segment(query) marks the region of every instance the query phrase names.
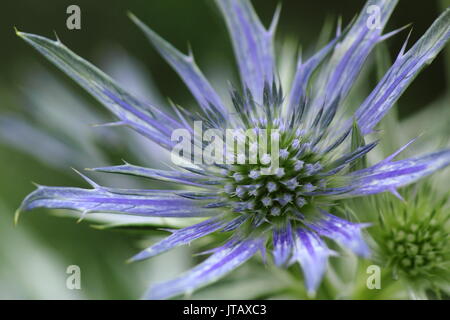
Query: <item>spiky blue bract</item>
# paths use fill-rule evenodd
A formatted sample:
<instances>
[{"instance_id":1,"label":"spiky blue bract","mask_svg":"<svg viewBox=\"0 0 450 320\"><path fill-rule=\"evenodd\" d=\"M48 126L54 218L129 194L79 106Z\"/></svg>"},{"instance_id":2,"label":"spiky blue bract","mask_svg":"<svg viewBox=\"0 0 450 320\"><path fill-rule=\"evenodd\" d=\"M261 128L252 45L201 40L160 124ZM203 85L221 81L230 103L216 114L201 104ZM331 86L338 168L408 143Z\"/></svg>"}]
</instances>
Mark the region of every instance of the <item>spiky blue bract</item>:
<instances>
[{"instance_id":1,"label":"spiky blue bract","mask_svg":"<svg viewBox=\"0 0 450 320\"><path fill-rule=\"evenodd\" d=\"M135 261L149 258L156 255L160 254L173 248L182 245L187 244L196 239L203 237L224 227L225 227L226 223L225 219L220 219L220 217L215 217L195 225L181 229L175 230L172 235L164 239L141 252L133 257L131 260Z\"/></svg>"},{"instance_id":2,"label":"spiky blue bract","mask_svg":"<svg viewBox=\"0 0 450 320\"><path fill-rule=\"evenodd\" d=\"M252 257L263 245L263 240L259 238L254 239L249 238L242 240L236 239L232 239L221 247L215 249L213 254L207 259L188 272L173 280L156 285L149 291L147 297L151 299L162 299L184 293L189 293L198 288L214 281L231 271Z\"/></svg>"},{"instance_id":3,"label":"spiky blue bract","mask_svg":"<svg viewBox=\"0 0 450 320\"><path fill-rule=\"evenodd\" d=\"M291 88L282 88L278 80L274 52L274 37L279 10L269 28L264 28L249 0L216 0L230 33L241 78L242 89L231 88L231 103L222 100L195 63L192 52L185 56L132 15L132 20L140 27L153 46L181 77L197 101L202 113L195 114L181 108L175 108L175 118L159 108L140 101L124 90L106 75L71 51L60 42L35 35L18 32L20 36L83 87L119 119L115 124L128 126L170 151L174 144L170 137L173 130L183 128L193 133L192 120L202 120L206 128L223 129L279 129L280 167L271 175L263 175L265 154L254 164L197 164L193 167L176 167L172 170L156 170L129 164L92 169L99 172L126 174L182 185L191 190L150 190L109 188L101 186L86 178L93 189L53 187L40 186L23 201L20 211L39 207L72 209L88 214L92 212L107 212L134 215L166 217L208 217L205 221L177 231L134 257L135 261L147 258L213 233L220 232L231 237L226 244L210 251L212 255L189 272L173 280L153 286L147 297L154 299L168 298L194 290L216 280L240 265L267 246L277 266L287 266L297 262L303 267L306 289L311 293L316 291L326 270L328 257L335 254L321 237L328 237L365 258L370 253L363 239L363 229L367 224L351 222L330 214L334 200L389 191L397 195L396 189L411 183L450 164L450 150L443 150L427 155L396 161L395 157L410 144L372 167L365 167L365 156L377 146L378 140L365 144L369 134L422 68L438 54L450 37L450 9L446 10L412 48L407 51L403 48L394 64L352 118L345 117L344 102L367 58L376 44L393 35L396 31L382 35L382 31L397 3L393 0L369 0L359 16L344 30L338 30L335 38L316 54L305 60L299 59ZM381 15L378 28L370 28L368 6L378 6ZM203 141L194 140L195 147L204 147Z\"/></svg>"}]
</instances>

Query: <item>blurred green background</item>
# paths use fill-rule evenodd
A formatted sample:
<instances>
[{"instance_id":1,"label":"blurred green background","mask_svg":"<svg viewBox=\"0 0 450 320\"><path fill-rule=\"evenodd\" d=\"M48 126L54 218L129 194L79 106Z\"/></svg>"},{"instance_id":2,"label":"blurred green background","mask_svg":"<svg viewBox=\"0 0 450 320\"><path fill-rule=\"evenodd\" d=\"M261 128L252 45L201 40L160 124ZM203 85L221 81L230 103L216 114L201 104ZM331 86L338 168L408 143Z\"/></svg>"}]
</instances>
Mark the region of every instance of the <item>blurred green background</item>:
<instances>
[{"instance_id":1,"label":"blurred green background","mask_svg":"<svg viewBox=\"0 0 450 320\"><path fill-rule=\"evenodd\" d=\"M231 46L223 22L210 0L175 0L83 1L17 0L2 2L0 13L0 115L13 113L26 117L35 103L29 95L44 85L46 77L55 82L55 91L60 85L103 118L105 113L101 106L58 71L15 35L13 28L50 37L56 32L63 43L80 55L100 66L119 67L123 60L107 58L110 52L124 52L139 64L136 69L151 76L148 95L154 100L169 97L179 104L190 107L194 101L182 83L145 40L143 35L128 19L126 12L131 11L162 36L184 51L190 42L199 65L216 85L224 87L229 77L236 79ZM43 159L39 160L0 142L0 298L15 298L34 299L39 298L122 299L139 298L151 281L171 277L191 265L190 248L182 248L149 262L127 265L124 261L141 248L142 235L115 231L99 231L91 228L89 223L77 223L72 219L64 219L40 210L24 214L18 226L13 227L13 214L23 198L34 189L31 180L46 185L84 185L69 166L77 166L80 162L65 163L56 168ZM283 6L277 36L281 43L289 37L299 41L306 52L313 48L326 18L342 16L344 26L362 8L363 0L323 0L319 1L285 0L254 0L253 4L264 22L268 23L277 4L281 2ZM436 98L444 96L450 85L443 71L448 66L442 54L418 78L410 87L399 102L400 117L406 118L433 102ZM413 22L412 43L421 36L442 10L450 5L450 1L411 1L401 0L386 29L391 30ZM118 163L122 158L131 161L123 132L119 131L118 146L111 142L103 146L105 157L92 165ZM74 264L80 266L82 271L82 290L66 290L66 267ZM82 30L67 30L66 25L66 7L75 3L81 7ZM398 52L406 36L405 31L386 42L392 57ZM46 96L50 105L53 94L57 97L58 92L47 91ZM94 130L87 123L78 129L86 131ZM103 139L97 139L93 145L101 147ZM67 112L67 121L72 121L71 114ZM149 165L143 158L135 160ZM74 130L73 135L81 134Z\"/></svg>"}]
</instances>

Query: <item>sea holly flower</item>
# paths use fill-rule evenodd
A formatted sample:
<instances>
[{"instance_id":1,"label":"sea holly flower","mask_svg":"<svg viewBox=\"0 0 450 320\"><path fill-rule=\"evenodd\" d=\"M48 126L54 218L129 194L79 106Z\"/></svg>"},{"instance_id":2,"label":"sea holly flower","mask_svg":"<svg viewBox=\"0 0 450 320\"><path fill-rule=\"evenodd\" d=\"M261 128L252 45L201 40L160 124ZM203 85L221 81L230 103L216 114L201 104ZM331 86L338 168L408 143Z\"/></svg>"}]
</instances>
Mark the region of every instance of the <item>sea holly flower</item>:
<instances>
[{"instance_id":1,"label":"sea holly flower","mask_svg":"<svg viewBox=\"0 0 450 320\"><path fill-rule=\"evenodd\" d=\"M229 29L241 78L241 89L232 88L229 101L222 100L197 66L192 54L182 54L135 17L130 17L144 32L150 42L179 75L193 94L202 112L198 115L174 105L175 117L153 105L141 101L116 84L112 79L65 47L59 40L53 41L40 36L16 32L25 40L89 92L119 119L110 125L127 126L170 151L178 144L172 138L172 133L179 128L193 134L193 120L200 120L206 129L277 130L279 146L279 162L273 173L268 166L268 153L259 156L257 163L197 163L193 166L178 165L174 170L157 170L125 163L117 166L95 168L94 171L132 175L186 186L192 190L171 189L167 190L124 189L101 186L83 175L92 189L40 186L26 198L18 212L39 207L73 209L82 213L105 212L153 217L204 218L201 222L183 229L173 230L171 235L133 257L132 261L146 259L197 239L218 232L228 235L230 240L204 253L211 255L201 263L176 279L153 286L147 297L154 299L166 298L189 292L216 280L233 270L261 251L265 260L268 248L276 265L284 268L298 262L303 270L307 290L312 294L316 290L326 269L328 257L337 254L328 248L325 238L332 239L365 258L370 254L362 236L362 230L367 224L351 222L329 213L334 200L380 193L388 191L398 195L397 188L407 185L450 164L450 150L445 150L396 162L395 158L407 145L374 166L364 167L364 156L377 146L377 141L366 144L364 137L371 133L421 69L432 61L450 38L450 9L444 12L414 46L407 50L405 44L394 63L352 117L346 117L345 100L367 58L375 45L398 31L382 35L382 31L397 2L392 0L369 0L359 16L343 31L339 30L332 41L305 61L299 57L291 88L282 88L278 79L274 51L274 37L280 11L277 11L269 28L265 28L258 18L250 2L246 0L215 0ZM368 20L372 21L370 6L379 7L379 25L374 28ZM205 141L194 137L194 148L205 148Z\"/></svg>"}]
</instances>

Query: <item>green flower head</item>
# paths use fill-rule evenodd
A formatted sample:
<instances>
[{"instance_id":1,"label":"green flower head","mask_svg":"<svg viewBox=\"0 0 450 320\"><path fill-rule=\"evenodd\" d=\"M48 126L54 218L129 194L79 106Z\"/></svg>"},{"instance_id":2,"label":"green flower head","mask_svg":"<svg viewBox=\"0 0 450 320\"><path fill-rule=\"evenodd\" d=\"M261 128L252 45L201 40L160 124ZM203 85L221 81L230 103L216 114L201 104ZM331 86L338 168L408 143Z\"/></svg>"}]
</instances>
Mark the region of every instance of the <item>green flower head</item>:
<instances>
[{"instance_id":1,"label":"green flower head","mask_svg":"<svg viewBox=\"0 0 450 320\"><path fill-rule=\"evenodd\" d=\"M404 202L391 195L383 195L377 198L376 207L379 212L379 224L371 228L371 233L378 247L378 258L382 264L390 268L395 279L399 279L406 282L409 287L415 291L432 289L432 290L448 288L449 283L448 274L450 270L450 253L449 249L450 239L449 235L450 229L450 209L448 196L438 196L428 183L408 189L404 192Z\"/></svg>"}]
</instances>

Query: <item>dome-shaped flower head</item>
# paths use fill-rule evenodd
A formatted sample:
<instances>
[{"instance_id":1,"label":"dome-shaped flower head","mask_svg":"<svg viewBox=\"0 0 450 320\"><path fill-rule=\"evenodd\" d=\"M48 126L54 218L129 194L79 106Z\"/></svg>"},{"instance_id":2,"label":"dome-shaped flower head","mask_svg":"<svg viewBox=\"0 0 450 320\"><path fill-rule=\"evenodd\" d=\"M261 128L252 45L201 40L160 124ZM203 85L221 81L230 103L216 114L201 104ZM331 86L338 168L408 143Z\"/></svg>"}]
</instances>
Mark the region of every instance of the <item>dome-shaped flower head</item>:
<instances>
[{"instance_id":1,"label":"dome-shaped flower head","mask_svg":"<svg viewBox=\"0 0 450 320\"><path fill-rule=\"evenodd\" d=\"M276 265L284 268L298 262L303 270L306 288L310 293L316 290L326 269L328 257L334 254L326 245L325 238L329 238L362 256L367 256L369 251L362 237L362 230L367 224L354 223L328 213L335 200L386 192L397 193L396 189L411 183L450 164L450 149L399 161L394 159L406 146L376 165L367 168L361 167L362 158L378 144L363 142L423 67L432 61L450 37L450 10L446 10L409 51L404 46L388 71L364 102L349 116L345 100L370 53L376 45L396 32L381 34L398 1L392 0L369 0L358 17L344 31L339 29L331 42L307 59L299 59L290 88L281 88L274 56L274 37L279 14L278 9L269 28L263 27L249 0L216 0L230 33L241 80L240 89L231 89L230 99L222 100L197 66L191 53L185 56L132 15L132 20L141 28L154 47L182 78L201 108L201 113L193 113L176 106L173 117L156 106L140 101L124 90L105 74L73 53L59 41L21 32L17 33L94 96L119 119L112 124L127 126L147 137L170 151L182 151L184 161L175 161L173 170L156 170L129 164L92 169L101 172L127 174L173 183L174 189L162 190L119 189L100 186L86 177L92 189L41 186L25 199L20 211L39 207L72 209L83 213L106 212L155 217L204 217L203 221L183 229L173 231L171 235L136 255L133 260L145 259L213 233L220 232L229 236L229 240L208 252L208 258L188 272L173 280L152 286L148 298L166 298L189 292L214 281L238 267L257 253L268 250ZM232 143L225 138L231 128ZM184 147L183 141L192 144L191 150ZM174 185L186 185L182 191ZM222 152L226 161L219 161ZM238 144L237 151L229 147Z\"/></svg>"},{"instance_id":2,"label":"dome-shaped flower head","mask_svg":"<svg viewBox=\"0 0 450 320\"><path fill-rule=\"evenodd\" d=\"M405 201L401 201L390 195L382 195L372 200L372 215L376 214L379 222L370 229L370 233L378 247L377 251L374 257L378 263L388 268L392 273L393 278L400 281L408 287L408 291L412 298L438 297L443 293L448 293L449 288L450 254L449 250L450 240L449 236L450 228L450 212L448 192L440 196L431 183L422 183L401 191Z\"/></svg>"}]
</instances>

